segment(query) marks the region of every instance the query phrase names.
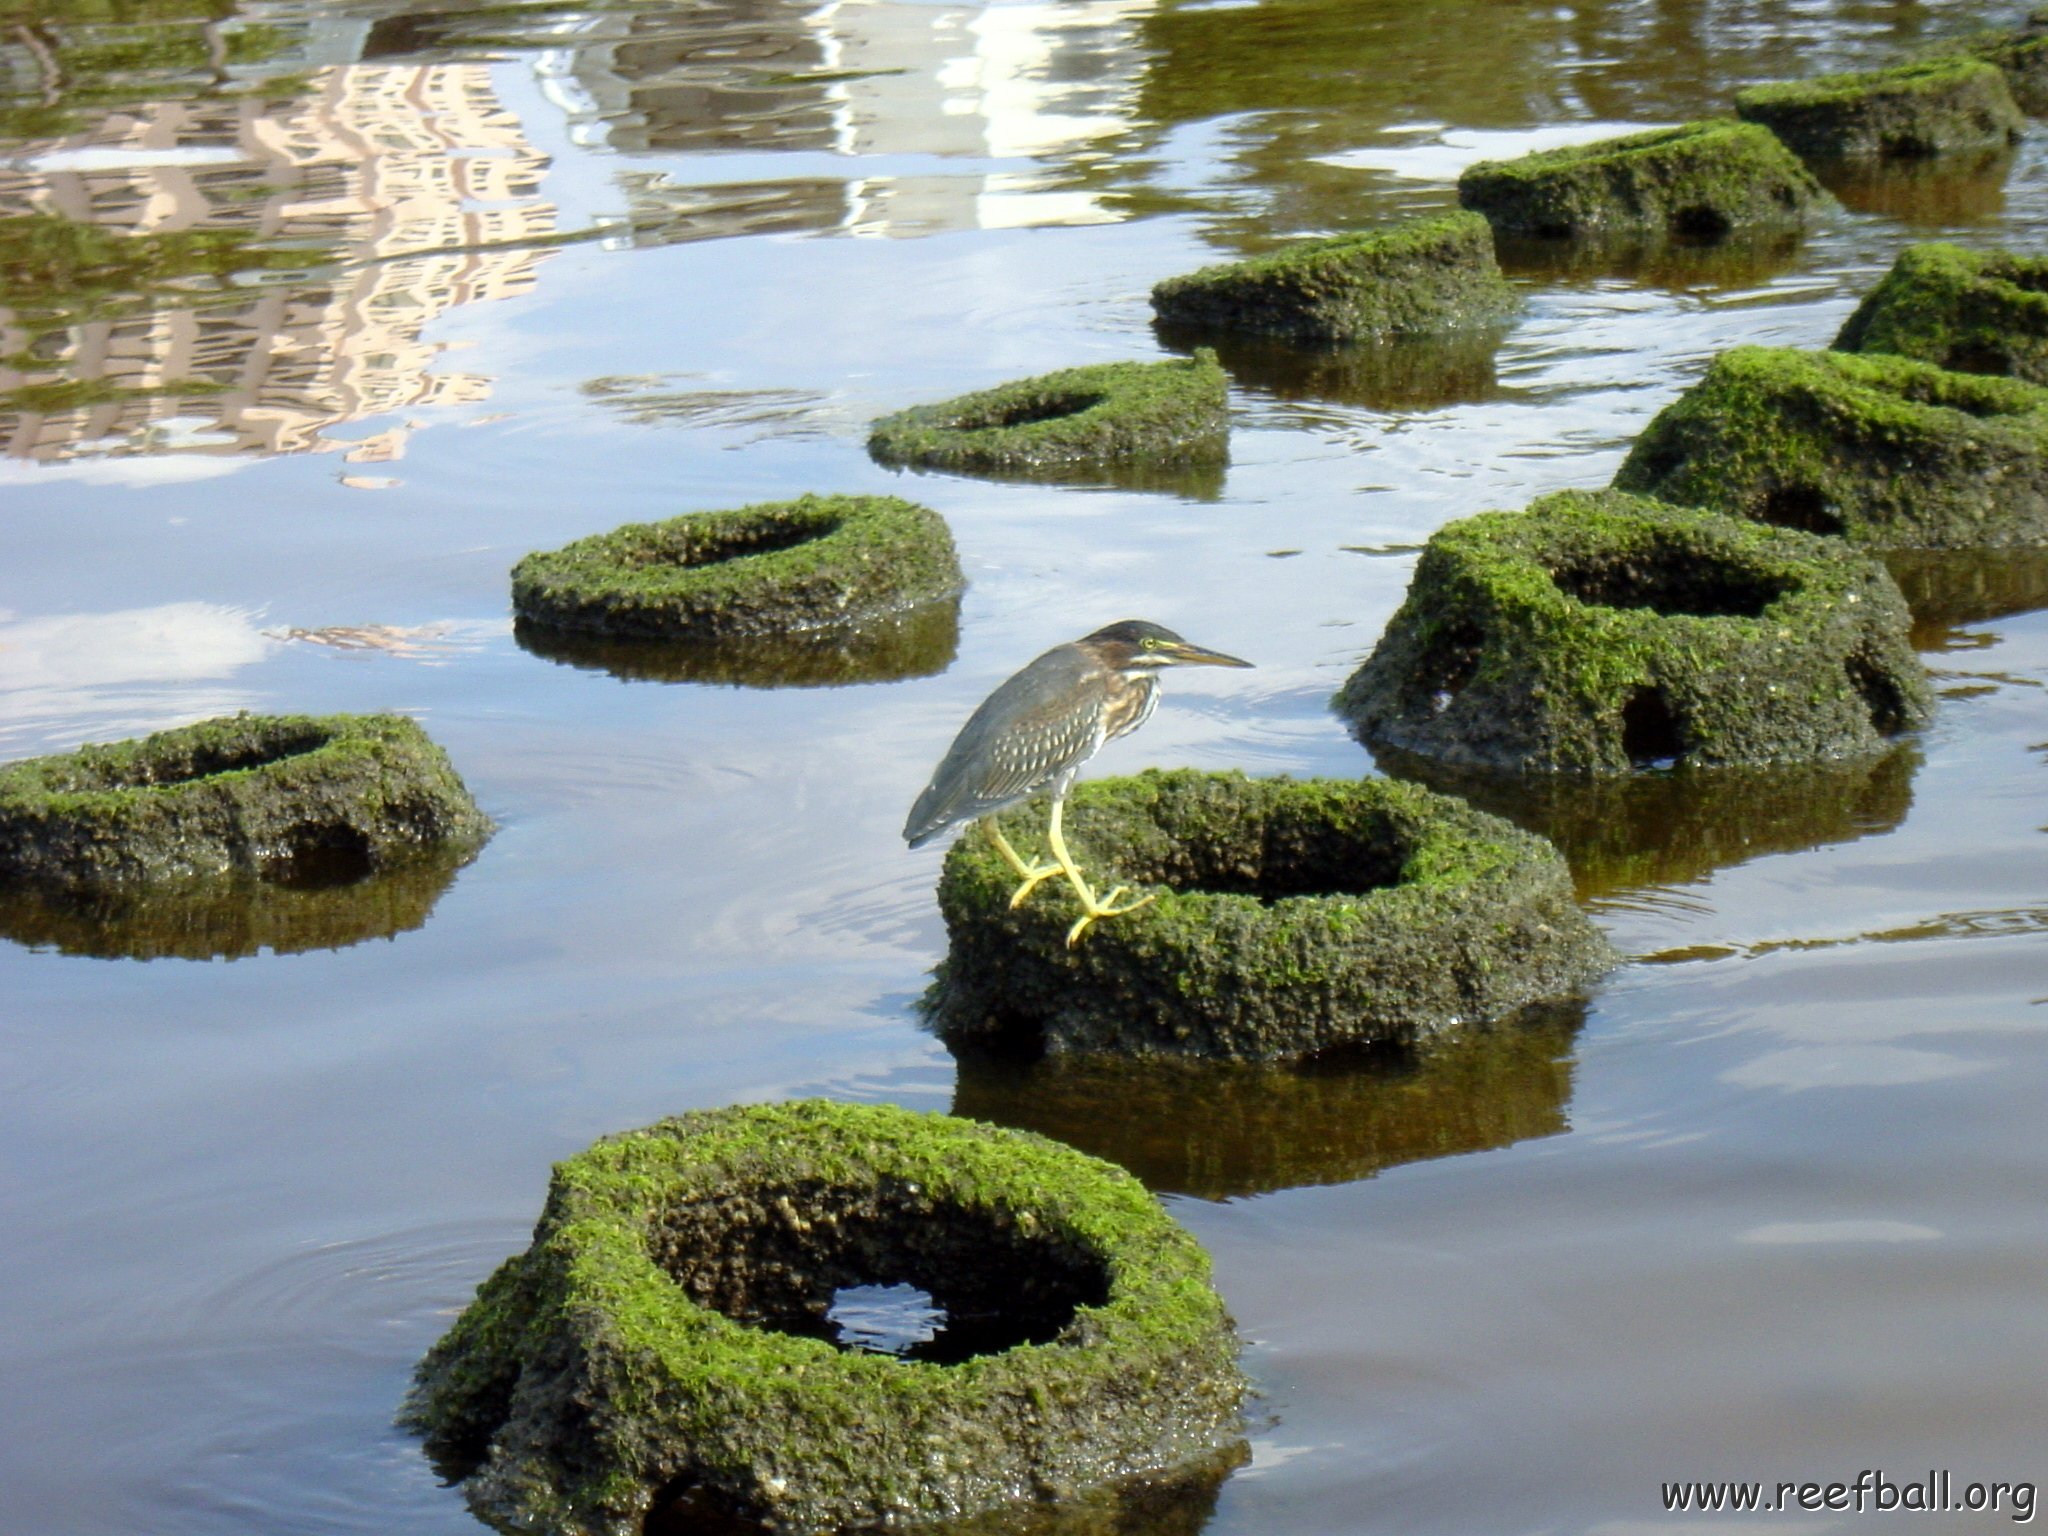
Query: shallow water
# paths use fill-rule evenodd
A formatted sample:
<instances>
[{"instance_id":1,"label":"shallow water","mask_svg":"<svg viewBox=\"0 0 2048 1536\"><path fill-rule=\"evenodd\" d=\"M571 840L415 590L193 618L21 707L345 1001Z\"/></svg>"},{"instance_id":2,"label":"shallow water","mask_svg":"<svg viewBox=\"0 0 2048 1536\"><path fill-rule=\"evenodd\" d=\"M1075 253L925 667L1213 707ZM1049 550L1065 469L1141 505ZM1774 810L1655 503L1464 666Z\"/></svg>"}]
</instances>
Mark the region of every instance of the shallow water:
<instances>
[{"instance_id":1,"label":"shallow water","mask_svg":"<svg viewBox=\"0 0 2048 1536\"><path fill-rule=\"evenodd\" d=\"M1259 1385L1251 1461L1217 1496L1208 1532L1628 1532L1667 1525L1657 1485L1669 1480L2044 1475L2048 885L2048 579L2031 559L1903 567L1942 700L1933 726L1889 759L1840 772L1500 805L1565 842L1593 910L1631 960L1584 1007L1426 1056L1208 1082L952 1062L911 1007L941 947L934 850L904 853L900 818L962 717L990 687L1048 644L1139 614L1259 666L1171 677L1157 717L1097 761L1349 775L1373 769L1325 706L1399 601L1418 544L1450 517L1607 480L1643 422L1729 344L1823 345L1902 244L1926 237L2038 247L2048 227L2048 136L1961 180L1844 186L1845 212L1790 247L1519 265L1527 308L1497 347L1314 359L1237 355L1228 473L1169 488L1010 483L882 471L862 451L864 423L899 407L1082 361L1162 355L1145 298L1151 281L1284 238L1446 205L1465 162L1710 112L1747 81L1883 59L1980 20L1960 3L1594 4L1547 8L1414 0L513 7L154 0L148 50L54 7L7 34L0 214L55 213L104 234L187 235L122 268L95 244L9 246L0 451L0 759L245 708L418 714L502 828L474 862L367 903L222 922L212 961L159 922L1 921L0 1478L7 1531L85 1536L479 1529L390 1419L413 1362L536 1215L549 1164L601 1134L692 1107L815 1093L961 1111L1062 1135L1138 1169L1211 1250ZM953 631L906 637L877 683L801 654L774 672L521 646L505 604L515 558L618 523L814 490L909 494L951 520L971 583Z\"/></svg>"}]
</instances>

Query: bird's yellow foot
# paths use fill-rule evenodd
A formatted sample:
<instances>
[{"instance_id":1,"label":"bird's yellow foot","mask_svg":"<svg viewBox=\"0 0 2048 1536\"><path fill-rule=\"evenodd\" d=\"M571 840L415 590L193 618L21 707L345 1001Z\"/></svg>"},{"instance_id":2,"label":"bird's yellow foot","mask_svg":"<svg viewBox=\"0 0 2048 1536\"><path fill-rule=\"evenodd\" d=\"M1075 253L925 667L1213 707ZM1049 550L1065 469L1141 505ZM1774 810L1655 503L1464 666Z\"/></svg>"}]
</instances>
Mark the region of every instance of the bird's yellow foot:
<instances>
[{"instance_id":1,"label":"bird's yellow foot","mask_svg":"<svg viewBox=\"0 0 2048 1536\"><path fill-rule=\"evenodd\" d=\"M1068 930L1065 941L1067 947L1072 948L1095 922L1103 918L1126 914L1148 905L1156 899L1157 892L1148 894L1134 901L1117 906L1117 898L1127 893L1128 888L1120 885L1099 901L1089 900L1083 914Z\"/></svg>"},{"instance_id":2,"label":"bird's yellow foot","mask_svg":"<svg viewBox=\"0 0 2048 1536\"><path fill-rule=\"evenodd\" d=\"M1010 908L1015 909L1044 881L1064 872L1058 863L1042 864L1035 860L1028 861L1019 855L992 819L983 823L989 839L1000 855L1021 878L1022 882L1009 901Z\"/></svg>"}]
</instances>

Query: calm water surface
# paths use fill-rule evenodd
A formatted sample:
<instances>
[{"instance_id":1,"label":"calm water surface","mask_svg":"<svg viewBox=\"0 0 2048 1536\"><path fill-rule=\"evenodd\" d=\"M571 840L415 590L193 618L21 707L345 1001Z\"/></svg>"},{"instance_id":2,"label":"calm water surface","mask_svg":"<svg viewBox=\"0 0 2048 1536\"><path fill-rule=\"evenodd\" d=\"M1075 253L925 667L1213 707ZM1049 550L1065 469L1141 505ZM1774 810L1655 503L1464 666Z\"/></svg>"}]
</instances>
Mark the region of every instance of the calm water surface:
<instances>
[{"instance_id":1,"label":"calm water surface","mask_svg":"<svg viewBox=\"0 0 2048 1536\"><path fill-rule=\"evenodd\" d=\"M1468 160L1715 111L1744 82L1889 58L1982 17L1966 4L1290 0L525 6L24 0L6 13L0 379L0 758L56 750L234 709L407 710L443 742L502 830L474 863L347 903L213 914L197 939L144 912L101 924L0 909L0 1528L33 1536L472 1532L478 1528L390 1419L413 1362L535 1217L549 1164L602 1134L693 1107L807 1094L893 1101L1043 1128L1137 1168L1213 1252L1259 1385L1253 1456L1206 1517L1215 1536L1673 1530L1657 1484L1688 1478L2048 1477L2048 877L2048 568L2020 557L1907 569L1943 702L1933 726L1888 760L1847 769L1496 803L1560 837L1627 964L1586 1005L1407 1060L1220 1078L954 1064L911 1007L942 946L934 851L902 850L903 811L971 704L1041 648L1127 614L1162 621L1259 667L1174 678L1154 723L1098 760L1343 775L1379 771L1325 709L1401 597L1418 543L1449 518L1607 479L1645 419L1732 343L1822 344L1904 243L2039 244L2048 229L2048 137L1968 176L1844 187L1848 210L1797 246L1523 267L1528 307L1498 345L1303 360L1239 351L1229 472L1162 488L1011 484L880 471L861 451L873 415L1046 368L1163 353L1145 298L1154 279L1282 239L1444 206ZM518 555L620 522L809 491L899 491L945 512L973 583L958 614L872 682L835 686L803 662L685 674L519 643L505 575ZM1846 1529L1856 1516L1798 1515L1771 1528Z\"/></svg>"}]
</instances>

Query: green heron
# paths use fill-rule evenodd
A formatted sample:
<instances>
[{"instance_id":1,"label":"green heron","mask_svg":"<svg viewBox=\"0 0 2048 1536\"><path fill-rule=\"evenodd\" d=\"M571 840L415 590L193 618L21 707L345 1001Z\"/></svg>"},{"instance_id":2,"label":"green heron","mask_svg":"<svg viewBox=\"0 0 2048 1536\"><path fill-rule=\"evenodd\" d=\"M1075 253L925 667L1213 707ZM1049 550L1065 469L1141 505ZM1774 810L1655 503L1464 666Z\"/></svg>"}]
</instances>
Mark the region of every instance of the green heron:
<instances>
[{"instance_id":1,"label":"green heron","mask_svg":"<svg viewBox=\"0 0 2048 1536\"><path fill-rule=\"evenodd\" d=\"M1023 880L1009 902L1014 909L1043 881L1063 873L1079 898L1084 913L1068 931L1066 942L1072 947L1097 919L1136 910L1154 897L1116 905L1127 888L1119 885L1099 900L1069 854L1062 831L1063 800L1080 767L1106 743L1143 725L1157 702L1158 672L1173 665L1251 666L1250 662L1193 645L1159 624L1127 619L1044 653L996 689L969 717L911 811L903 834L914 849L959 824L988 817L1049 790L1051 798L1047 837L1054 863L1025 862L991 818L982 822L991 842Z\"/></svg>"}]
</instances>

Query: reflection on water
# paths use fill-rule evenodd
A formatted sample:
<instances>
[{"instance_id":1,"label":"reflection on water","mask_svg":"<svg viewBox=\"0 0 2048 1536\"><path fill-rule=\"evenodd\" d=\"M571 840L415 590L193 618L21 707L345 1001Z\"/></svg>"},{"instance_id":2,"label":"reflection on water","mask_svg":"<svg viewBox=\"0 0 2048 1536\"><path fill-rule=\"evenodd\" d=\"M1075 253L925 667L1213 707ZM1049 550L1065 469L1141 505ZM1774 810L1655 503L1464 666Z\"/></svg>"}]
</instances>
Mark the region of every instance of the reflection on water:
<instances>
[{"instance_id":1,"label":"reflection on water","mask_svg":"<svg viewBox=\"0 0 2048 1536\"><path fill-rule=\"evenodd\" d=\"M98 958L236 960L266 952L283 955L345 947L418 929L425 924L436 903L474 856L474 850L458 853L436 851L419 861L345 885L302 889L256 879L227 879L72 898L26 889L0 891L0 937L24 946Z\"/></svg>"},{"instance_id":2,"label":"reflection on water","mask_svg":"<svg viewBox=\"0 0 2048 1536\"><path fill-rule=\"evenodd\" d=\"M1734 235L1715 243L1668 239L1649 242L1564 241L1512 236L1496 238L1498 259L1507 273L1542 284L1575 283L1608 277L1676 293L1729 291L1761 287L1793 267L1801 255L1804 233L1791 230Z\"/></svg>"},{"instance_id":3,"label":"reflection on water","mask_svg":"<svg viewBox=\"0 0 2048 1536\"><path fill-rule=\"evenodd\" d=\"M828 687L883 682L937 675L953 663L959 640L959 599L854 626L759 638L679 642L595 636L519 621L514 631L518 644L532 654L564 665L607 672L623 681L718 684L752 688Z\"/></svg>"},{"instance_id":4,"label":"reflection on water","mask_svg":"<svg viewBox=\"0 0 2048 1536\"><path fill-rule=\"evenodd\" d=\"M1582 898L1695 881L1715 871L1765 856L1851 841L1898 827L1912 805L1912 780L1921 760L1919 748L1909 743L1874 758L1850 762L1754 768L1681 768L1621 775L1503 774L1453 767L1393 748L1375 748L1371 754L1382 771L1467 800L1551 840L1568 859Z\"/></svg>"},{"instance_id":5,"label":"reflection on water","mask_svg":"<svg viewBox=\"0 0 2048 1536\"><path fill-rule=\"evenodd\" d=\"M2048 608L2048 549L2013 549L1988 553L1973 551L1886 551L1882 558L1907 599L1914 620L1913 643L1918 650L1938 652L1979 647L1982 640L1957 633L1960 629L1989 620Z\"/></svg>"},{"instance_id":6,"label":"reflection on water","mask_svg":"<svg viewBox=\"0 0 2048 1536\"><path fill-rule=\"evenodd\" d=\"M1453 1033L1408 1049L1289 1067L1046 1059L1028 1065L969 1055L960 1059L953 1114L1042 1133L1124 1166L1156 1191L1220 1199L1300 1186L1349 1182L1401 1164L1499 1147L1564 1131L1571 1089L1572 1043L1584 1017L1583 1005L1557 1005L1529 1011L1515 1021Z\"/></svg>"},{"instance_id":7,"label":"reflection on water","mask_svg":"<svg viewBox=\"0 0 2048 1536\"><path fill-rule=\"evenodd\" d=\"M1496 357L1503 335L1498 331L1319 348L1262 336L1232 334L1157 322L1154 329L1164 347L1187 354L1199 346L1212 347L1235 385L1284 401L1329 401L1383 411L1419 411L1495 398L1504 393L1497 380Z\"/></svg>"},{"instance_id":8,"label":"reflection on water","mask_svg":"<svg viewBox=\"0 0 2048 1536\"><path fill-rule=\"evenodd\" d=\"M2015 161L2015 150L2003 148L1925 159L1854 161L1814 167L1822 182L1849 208L1860 213L1886 216L1916 230L1937 231L1994 220L2004 210L2007 181Z\"/></svg>"}]
</instances>

